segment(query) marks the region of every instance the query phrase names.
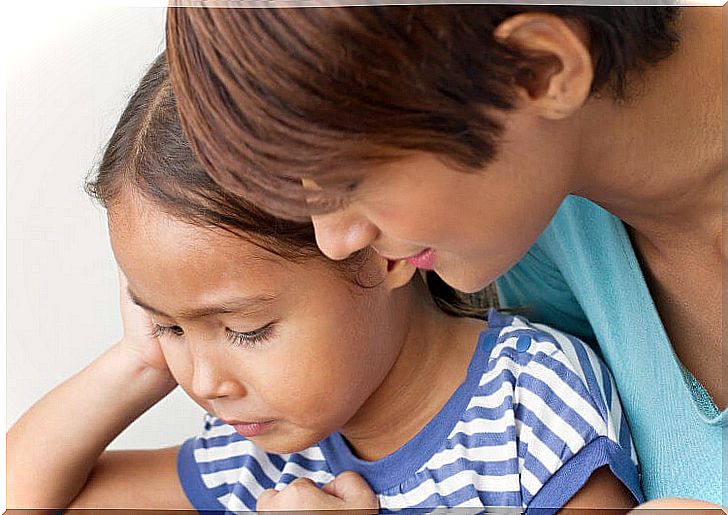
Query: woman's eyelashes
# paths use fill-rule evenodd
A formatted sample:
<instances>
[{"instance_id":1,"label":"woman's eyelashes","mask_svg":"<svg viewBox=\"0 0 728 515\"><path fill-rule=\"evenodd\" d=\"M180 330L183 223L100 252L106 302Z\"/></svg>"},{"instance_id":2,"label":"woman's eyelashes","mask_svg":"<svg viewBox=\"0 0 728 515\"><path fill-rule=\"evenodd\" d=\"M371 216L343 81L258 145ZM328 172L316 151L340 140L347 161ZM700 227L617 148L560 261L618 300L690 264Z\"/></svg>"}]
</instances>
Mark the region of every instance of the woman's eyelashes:
<instances>
[{"instance_id":1,"label":"woman's eyelashes","mask_svg":"<svg viewBox=\"0 0 728 515\"><path fill-rule=\"evenodd\" d=\"M233 330L229 328L225 328L226 337L231 345L239 347L253 348L266 341L271 337L274 330L275 322L271 322L253 331L242 332ZM180 337L184 335L184 331L179 325L165 325L154 323L152 334L153 337L158 338L163 336Z\"/></svg>"}]
</instances>

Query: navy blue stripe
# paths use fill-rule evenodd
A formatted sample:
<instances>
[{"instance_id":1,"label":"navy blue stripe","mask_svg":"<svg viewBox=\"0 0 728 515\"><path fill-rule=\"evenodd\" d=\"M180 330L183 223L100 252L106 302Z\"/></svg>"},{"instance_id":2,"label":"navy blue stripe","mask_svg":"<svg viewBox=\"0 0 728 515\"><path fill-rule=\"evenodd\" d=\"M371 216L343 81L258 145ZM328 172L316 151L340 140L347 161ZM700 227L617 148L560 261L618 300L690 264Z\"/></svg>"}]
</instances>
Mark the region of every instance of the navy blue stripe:
<instances>
[{"instance_id":1,"label":"navy blue stripe","mask_svg":"<svg viewBox=\"0 0 728 515\"><path fill-rule=\"evenodd\" d=\"M606 403L607 413L611 410L612 402L612 391L611 382L608 370L605 366L601 366L602 382L604 385L604 391L605 399ZM609 419L605 417L605 421Z\"/></svg>"},{"instance_id":2,"label":"navy blue stripe","mask_svg":"<svg viewBox=\"0 0 728 515\"><path fill-rule=\"evenodd\" d=\"M493 461L470 460L462 457L437 469L428 469L429 475L436 483L440 483L452 476L464 470L474 471L481 475L500 476L514 474L518 474L519 470L518 465L518 460L515 456L507 460Z\"/></svg>"},{"instance_id":3,"label":"navy blue stripe","mask_svg":"<svg viewBox=\"0 0 728 515\"><path fill-rule=\"evenodd\" d=\"M512 409L513 404L513 400L511 396L506 396L498 406L494 407L475 406L467 410L462 414L461 421L466 423L477 419L486 420L498 420L503 418L504 414Z\"/></svg>"},{"instance_id":4,"label":"navy blue stripe","mask_svg":"<svg viewBox=\"0 0 728 515\"><path fill-rule=\"evenodd\" d=\"M280 455L272 453L266 453L272 464L279 470L283 470L284 467L286 463L286 460L281 457Z\"/></svg>"},{"instance_id":5,"label":"navy blue stripe","mask_svg":"<svg viewBox=\"0 0 728 515\"><path fill-rule=\"evenodd\" d=\"M562 361L554 358L543 353L539 353L534 357L534 361L541 364L545 367L552 370L561 382L567 385L579 395L587 403L594 406L595 402L593 394L589 391L582 378ZM601 416L604 421L604 414L597 407L597 411ZM597 396L601 399L601 395Z\"/></svg>"},{"instance_id":6,"label":"navy blue stripe","mask_svg":"<svg viewBox=\"0 0 728 515\"><path fill-rule=\"evenodd\" d=\"M529 451L528 444L525 442L519 441L518 447L519 447L518 451L519 457L524 458L523 467L524 469L530 472L543 484L550 478L551 473L538 458L538 457Z\"/></svg>"},{"instance_id":7,"label":"navy blue stripe","mask_svg":"<svg viewBox=\"0 0 728 515\"><path fill-rule=\"evenodd\" d=\"M632 447L630 434L627 421L625 417L624 411L622 411L620 423L620 434L618 435L619 441L620 446L629 453L631 453L631 449Z\"/></svg>"},{"instance_id":8,"label":"navy blue stripe","mask_svg":"<svg viewBox=\"0 0 728 515\"><path fill-rule=\"evenodd\" d=\"M263 470L259 462L251 455L247 455L206 463L199 463L200 470L203 475L223 471L247 468L258 483L265 488L270 488L276 483L276 478L270 478Z\"/></svg>"},{"instance_id":9,"label":"navy blue stripe","mask_svg":"<svg viewBox=\"0 0 728 515\"><path fill-rule=\"evenodd\" d=\"M491 446L499 446L516 440L515 424L511 424L504 432L491 432L475 433L471 435L467 435L461 432L457 433L447 440L443 447L444 450L455 448L458 444L468 448L473 448Z\"/></svg>"},{"instance_id":10,"label":"navy blue stripe","mask_svg":"<svg viewBox=\"0 0 728 515\"><path fill-rule=\"evenodd\" d=\"M519 404L516 408L516 416L524 425L528 426L532 429L534 436L542 442L559 457L563 460L566 459L565 452L571 454L567 445L559 436L554 433L530 410L525 405Z\"/></svg>"},{"instance_id":11,"label":"navy blue stripe","mask_svg":"<svg viewBox=\"0 0 728 515\"><path fill-rule=\"evenodd\" d=\"M196 510L215 511L223 510L226 508L219 502L218 497L225 495L230 491L228 485L221 485L213 489L207 488L202 480L197 463L194 458L194 451L196 439L192 438L184 442L178 453L177 460L177 471L179 480L182 488L185 494L192 505Z\"/></svg>"},{"instance_id":12,"label":"navy blue stripe","mask_svg":"<svg viewBox=\"0 0 728 515\"><path fill-rule=\"evenodd\" d=\"M256 510L257 503L257 499L244 484L238 482L235 486L232 493L242 502L245 507L252 511Z\"/></svg>"},{"instance_id":13,"label":"navy blue stripe","mask_svg":"<svg viewBox=\"0 0 728 515\"><path fill-rule=\"evenodd\" d=\"M203 448L224 447L232 443L240 441L245 441L245 438L241 436L237 433L233 433L235 434L221 436L211 437L206 437L202 436L197 438L198 442L199 442L198 447Z\"/></svg>"},{"instance_id":14,"label":"navy blue stripe","mask_svg":"<svg viewBox=\"0 0 728 515\"><path fill-rule=\"evenodd\" d=\"M495 376L486 383L479 385L474 393L474 396L483 396L490 395L500 390L500 389L504 383L516 384L516 378L512 370L504 367L499 374Z\"/></svg>"},{"instance_id":15,"label":"navy blue stripe","mask_svg":"<svg viewBox=\"0 0 728 515\"><path fill-rule=\"evenodd\" d=\"M569 335L566 336L574 347L586 379L588 388L596 402L603 419L606 420L607 414L607 410L602 397L602 392L596 379L595 371L593 369L584 344L580 341Z\"/></svg>"},{"instance_id":16,"label":"navy blue stripe","mask_svg":"<svg viewBox=\"0 0 728 515\"><path fill-rule=\"evenodd\" d=\"M593 425L583 418L581 414L551 389L550 385L538 378L532 376L524 371L519 378L519 386L530 391L543 400L545 404L549 407L566 423L573 428L589 442L589 436L595 435L596 431Z\"/></svg>"},{"instance_id":17,"label":"navy blue stripe","mask_svg":"<svg viewBox=\"0 0 728 515\"><path fill-rule=\"evenodd\" d=\"M310 471L325 471L329 472L329 468L325 460L313 460L305 457L300 454L292 454L287 462L297 464L302 467ZM283 468L281 466L281 471Z\"/></svg>"}]
</instances>

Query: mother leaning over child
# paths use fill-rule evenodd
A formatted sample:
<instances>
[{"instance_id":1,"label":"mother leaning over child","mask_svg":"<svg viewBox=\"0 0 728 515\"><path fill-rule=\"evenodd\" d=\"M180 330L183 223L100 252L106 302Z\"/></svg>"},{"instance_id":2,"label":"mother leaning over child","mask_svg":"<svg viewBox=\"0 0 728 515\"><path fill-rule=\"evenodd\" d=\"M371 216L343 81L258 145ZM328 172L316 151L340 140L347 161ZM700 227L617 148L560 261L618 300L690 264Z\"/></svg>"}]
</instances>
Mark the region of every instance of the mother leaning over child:
<instances>
[{"instance_id":1,"label":"mother leaning over child","mask_svg":"<svg viewBox=\"0 0 728 515\"><path fill-rule=\"evenodd\" d=\"M171 73L183 125L196 153L216 182L276 215L297 219L313 218L319 248L332 259L342 259L369 245L390 259L405 258L422 269L434 269L450 286L473 292L496 280L503 304L530 307L528 316L595 342L614 375L637 448L646 498L684 498L728 505L722 460L727 421L724 361L722 357L722 269L725 257L721 226L722 179L721 98L723 8L524 6L448 6L256 9L169 8L167 32ZM701 505L685 500L671 499L667 506Z\"/></svg>"}]
</instances>

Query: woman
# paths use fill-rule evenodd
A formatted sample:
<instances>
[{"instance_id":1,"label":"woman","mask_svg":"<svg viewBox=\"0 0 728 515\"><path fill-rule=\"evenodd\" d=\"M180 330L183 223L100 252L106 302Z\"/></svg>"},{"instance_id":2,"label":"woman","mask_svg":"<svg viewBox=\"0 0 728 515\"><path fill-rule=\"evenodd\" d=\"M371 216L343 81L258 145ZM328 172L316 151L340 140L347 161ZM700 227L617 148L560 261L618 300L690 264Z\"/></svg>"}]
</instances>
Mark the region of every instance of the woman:
<instances>
[{"instance_id":1,"label":"woman","mask_svg":"<svg viewBox=\"0 0 728 515\"><path fill-rule=\"evenodd\" d=\"M272 213L293 218L312 216L320 249L331 258L341 259L369 245L388 258L407 258L420 268L433 269L450 285L465 291L478 290L497 278L504 303L530 307L529 317L596 341L618 384L643 469L643 486L648 499L682 497L726 504L726 486L722 480L721 443L728 421L722 357L722 227L721 60L722 9L502 6L412 6L332 9L171 9L167 20L171 71L183 125L199 158L216 181Z\"/></svg>"}]
</instances>

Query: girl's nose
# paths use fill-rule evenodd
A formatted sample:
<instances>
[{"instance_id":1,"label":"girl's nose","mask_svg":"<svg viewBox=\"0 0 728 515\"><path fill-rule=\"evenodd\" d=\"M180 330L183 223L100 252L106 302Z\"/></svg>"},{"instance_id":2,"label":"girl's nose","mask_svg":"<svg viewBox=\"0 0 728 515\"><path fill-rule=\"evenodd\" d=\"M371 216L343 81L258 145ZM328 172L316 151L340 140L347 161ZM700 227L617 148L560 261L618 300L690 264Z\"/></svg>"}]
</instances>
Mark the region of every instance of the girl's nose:
<instances>
[{"instance_id":1,"label":"girl's nose","mask_svg":"<svg viewBox=\"0 0 728 515\"><path fill-rule=\"evenodd\" d=\"M244 387L238 380L227 373L224 367L220 366L213 361L197 355L194 360L194 365L191 389L193 394L198 398L208 400L213 400L228 397L241 397L245 395L246 391Z\"/></svg>"},{"instance_id":2,"label":"girl's nose","mask_svg":"<svg viewBox=\"0 0 728 515\"><path fill-rule=\"evenodd\" d=\"M331 259L342 260L359 250L366 248L379 237L379 229L366 218L351 211L345 209L335 212L311 216L316 236L317 245L324 255Z\"/></svg>"}]
</instances>

